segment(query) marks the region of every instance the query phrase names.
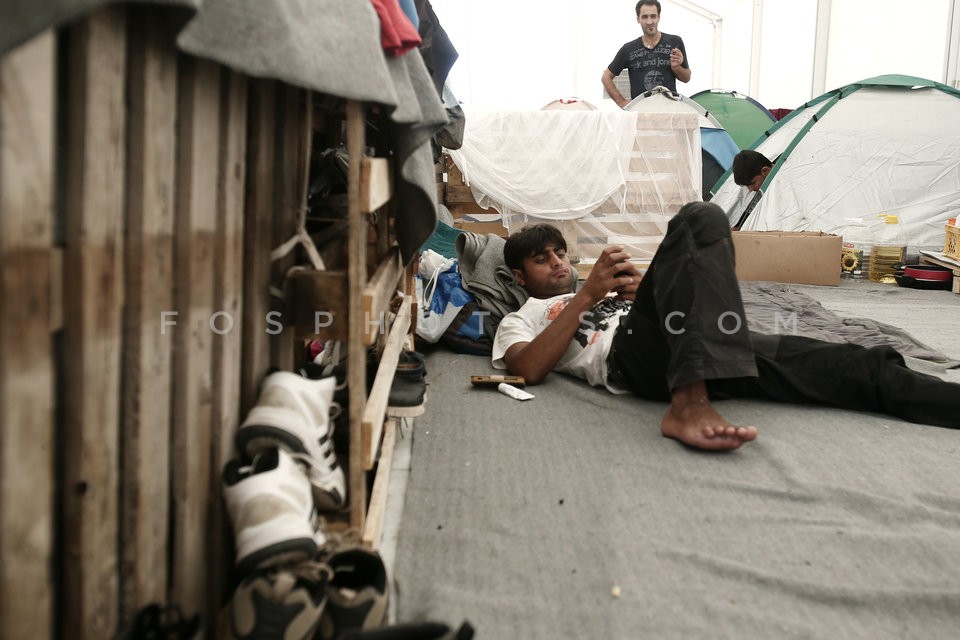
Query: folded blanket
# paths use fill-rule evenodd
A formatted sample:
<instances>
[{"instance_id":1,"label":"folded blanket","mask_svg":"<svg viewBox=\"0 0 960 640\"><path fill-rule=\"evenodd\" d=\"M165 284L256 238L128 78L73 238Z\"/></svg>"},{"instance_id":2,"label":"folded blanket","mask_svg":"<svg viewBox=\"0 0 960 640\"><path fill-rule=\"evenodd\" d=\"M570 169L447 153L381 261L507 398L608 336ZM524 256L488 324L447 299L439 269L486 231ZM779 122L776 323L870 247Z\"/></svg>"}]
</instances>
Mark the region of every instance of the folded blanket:
<instances>
[{"instance_id":1,"label":"folded blanket","mask_svg":"<svg viewBox=\"0 0 960 640\"><path fill-rule=\"evenodd\" d=\"M506 266L503 256L504 239L494 234L483 235L471 232L463 232L456 239L456 246L463 287L475 295L477 302L483 309L500 318L509 313L518 309L528 299L528 294L516 281L510 269Z\"/></svg>"}]
</instances>

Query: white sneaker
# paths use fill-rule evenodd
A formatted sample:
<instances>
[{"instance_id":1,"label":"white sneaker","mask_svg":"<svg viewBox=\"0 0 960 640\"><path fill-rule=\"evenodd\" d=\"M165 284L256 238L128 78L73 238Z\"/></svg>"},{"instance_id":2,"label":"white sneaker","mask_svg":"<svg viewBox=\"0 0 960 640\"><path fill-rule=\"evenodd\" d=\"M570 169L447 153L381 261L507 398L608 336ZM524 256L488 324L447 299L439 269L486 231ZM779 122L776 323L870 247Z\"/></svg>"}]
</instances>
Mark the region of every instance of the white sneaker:
<instances>
[{"instance_id":1,"label":"white sneaker","mask_svg":"<svg viewBox=\"0 0 960 640\"><path fill-rule=\"evenodd\" d=\"M306 466L313 489L315 507L320 511L339 510L346 506L346 485L344 473L334 454L330 415L336 383L335 377L312 380L290 372L280 371L271 374L266 378L256 404L247 416L236 435L236 448L251 458L266 448L277 447L287 451Z\"/></svg>"},{"instance_id":2,"label":"white sneaker","mask_svg":"<svg viewBox=\"0 0 960 640\"><path fill-rule=\"evenodd\" d=\"M315 530L315 515L310 483L302 470L289 453L272 447L257 455L252 465L242 467L238 460L229 461L223 471L223 491L235 538L237 568L242 575L257 569L308 559L314 556L324 537Z\"/></svg>"}]
</instances>

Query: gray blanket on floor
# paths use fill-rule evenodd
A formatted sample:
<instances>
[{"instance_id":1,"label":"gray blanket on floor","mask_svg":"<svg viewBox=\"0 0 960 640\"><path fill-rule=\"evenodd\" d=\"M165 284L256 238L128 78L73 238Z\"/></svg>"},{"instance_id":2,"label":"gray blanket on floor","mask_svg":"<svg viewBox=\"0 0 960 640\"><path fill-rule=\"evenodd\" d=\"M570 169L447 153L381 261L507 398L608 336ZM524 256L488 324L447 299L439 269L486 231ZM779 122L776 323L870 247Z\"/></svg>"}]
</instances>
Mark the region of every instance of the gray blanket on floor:
<instances>
[{"instance_id":1,"label":"gray blanket on floor","mask_svg":"<svg viewBox=\"0 0 960 640\"><path fill-rule=\"evenodd\" d=\"M759 426L759 440L729 455L695 452L658 434L665 405L589 387L582 381L555 374L531 390L537 398L521 403L495 391L472 388L468 376L492 372L488 359L436 350L428 354L429 403L414 425L410 469L393 573L398 619L441 619L453 624L467 618L477 627L477 640L527 640L681 638L742 640L748 638L905 638L953 640L960 625L960 464L960 431L906 423L886 416L750 400L728 400L717 407L732 422ZM856 314L899 325L936 350L960 355L960 297L948 292L905 292L894 289L863 293L823 288L828 310L848 307ZM956 381L957 369L942 374ZM907 311L914 322L899 320Z\"/></svg>"}]
</instances>

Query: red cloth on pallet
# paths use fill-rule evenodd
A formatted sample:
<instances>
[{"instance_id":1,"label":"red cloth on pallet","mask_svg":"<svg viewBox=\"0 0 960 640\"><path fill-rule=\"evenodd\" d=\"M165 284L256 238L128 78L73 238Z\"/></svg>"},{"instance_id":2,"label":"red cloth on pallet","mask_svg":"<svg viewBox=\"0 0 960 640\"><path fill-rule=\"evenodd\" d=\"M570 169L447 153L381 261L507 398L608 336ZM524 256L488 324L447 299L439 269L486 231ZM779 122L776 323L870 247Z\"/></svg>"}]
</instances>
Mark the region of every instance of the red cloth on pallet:
<instances>
[{"instance_id":1,"label":"red cloth on pallet","mask_svg":"<svg viewBox=\"0 0 960 640\"><path fill-rule=\"evenodd\" d=\"M387 54L394 57L402 55L411 49L418 47L422 41L417 29L400 6L398 0L370 0L381 21L381 45Z\"/></svg>"}]
</instances>

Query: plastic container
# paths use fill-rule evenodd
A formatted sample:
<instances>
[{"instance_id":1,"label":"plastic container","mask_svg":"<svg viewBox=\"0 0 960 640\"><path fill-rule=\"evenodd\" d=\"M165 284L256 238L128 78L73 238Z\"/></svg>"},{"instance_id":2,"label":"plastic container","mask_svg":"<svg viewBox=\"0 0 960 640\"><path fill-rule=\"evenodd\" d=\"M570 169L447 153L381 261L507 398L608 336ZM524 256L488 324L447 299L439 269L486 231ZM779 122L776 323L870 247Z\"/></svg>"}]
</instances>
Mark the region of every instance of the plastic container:
<instances>
[{"instance_id":1,"label":"plastic container","mask_svg":"<svg viewBox=\"0 0 960 640\"><path fill-rule=\"evenodd\" d=\"M862 278L866 276L868 265L866 261L868 256L863 243L843 241L842 245L841 262L841 276L848 278Z\"/></svg>"},{"instance_id":2,"label":"plastic container","mask_svg":"<svg viewBox=\"0 0 960 640\"><path fill-rule=\"evenodd\" d=\"M899 218L895 215L883 215L884 221L876 239L871 248L869 266L869 279L874 282L896 284L895 274L898 267L902 267L906 257L906 243L899 224Z\"/></svg>"}]
</instances>

